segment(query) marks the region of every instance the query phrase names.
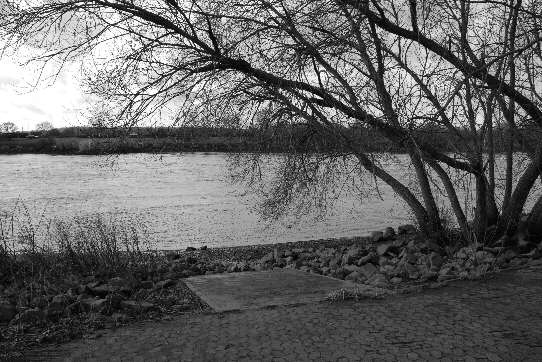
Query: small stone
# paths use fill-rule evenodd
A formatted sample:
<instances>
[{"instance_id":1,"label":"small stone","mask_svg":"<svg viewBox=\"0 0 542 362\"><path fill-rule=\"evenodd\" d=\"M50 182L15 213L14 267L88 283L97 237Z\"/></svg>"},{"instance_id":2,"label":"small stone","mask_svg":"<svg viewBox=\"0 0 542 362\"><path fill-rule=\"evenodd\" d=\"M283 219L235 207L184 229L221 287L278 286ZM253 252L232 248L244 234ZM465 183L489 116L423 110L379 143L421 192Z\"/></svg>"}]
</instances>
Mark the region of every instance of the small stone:
<instances>
[{"instance_id":1,"label":"small stone","mask_svg":"<svg viewBox=\"0 0 542 362\"><path fill-rule=\"evenodd\" d=\"M379 287L386 287L388 284L388 282L385 276L386 275L384 275L380 273L375 273L372 277L368 278L368 284Z\"/></svg>"},{"instance_id":2,"label":"small stone","mask_svg":"<svg viewBox=\"0 0 542 362\"><path fill-rule=\"evenodd\" d=\"M363 265L370 262L378 262L377 254L373 252L372 252L364 256L359 259L358 260L356 264L359 266Z\"/></svg>"},{"instance_id":3,"label":"small stone","mask_svg":"<svg viewBox=\"0 0 542 362\"><path fill-rule=\"evenodd\" d=\"M372 242L375 243L382 241L384 239L384 235L382 232L378 231L373 231L375 232L372 232L370 237Z\"/></svg>"},{"instance_id":4,"label":"small stone","mask_svg":"<svg viewBox=\"0 0 542 362\"><path fill-rule=\"evenodd\" d=\"M407 225L402 225L398 227L397 232L399 234L412 234L417 232L416 227L410 224L405 224Z\"/></svg>"},{"instance_id":5,"label":"small stone","mask_svg":"<svg viewBox=\"0 0 542 362\"><path fill-rule=\"evenodd\" d=\"M390 227L388 227L384 230L383 234L383 238L387 240L394 238L396 235L394 228Z\"/></svg>"},{"instance_id":6,"label":"small stone","mask_svg":"<svg viewBox=\"0 0 542 362\"><path fill-rule=\"evenodd\" d=\"M125 300L120 303L122 309L129 311L133 313L137 313L146 312L150 311L155 308L154 304L148 302L140 301L129 300Z\"/></svg>"},{"instance_id":7,"label":"small stone","mask_svg":"<svg viewBox=\"0 0 542 362\"><path fill-rule=\"evenodd\" d=\"M159 289L165 289L175 285L175 281L170 279L166 279L158 282L154 285L154 289L158 290Z\"/></svg>"},{"instance_id":8,"label":"small stone","mask_svg":"<svg viewBox=\"0 0 542 362\"><path fill-rule=\"evenodd\" d=\"M107 299L83 299L82 301L81 299L81 304L84 310L88 312L100 312L106 307L108 302Z\"/></svg>"},{"instance_id":9,"label":"small stone","mask_svg":"<svg viewBox=\"0 0 542 362\"><path fill-rule=\"evenodd\" d=\"M353 271L345 277L345 280L353 281L357 281L357 280L361 279L362 276L360 272L356 271Z\"/></svg>"}]
</instances>

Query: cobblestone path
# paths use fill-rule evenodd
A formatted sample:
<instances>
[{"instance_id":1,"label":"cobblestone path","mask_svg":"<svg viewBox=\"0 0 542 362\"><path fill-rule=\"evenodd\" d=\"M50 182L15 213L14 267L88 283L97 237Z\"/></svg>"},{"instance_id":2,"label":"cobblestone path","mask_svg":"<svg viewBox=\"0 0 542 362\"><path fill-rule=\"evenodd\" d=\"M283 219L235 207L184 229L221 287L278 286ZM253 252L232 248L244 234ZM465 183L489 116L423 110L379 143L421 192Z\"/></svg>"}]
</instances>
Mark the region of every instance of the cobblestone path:
<instances>
[{"instance_id":1,"label":"cobblestone path","mask_svg":"<svg viewBox=\"0 0 542 362\"><path fill-rule=\"evenodd\" d=\"M460 282L444 288L425 291L418 294L393 296L385 299L354 302L322 303L217 314L186 315L167 322L149 323L106 332L100 339L78 341L65 345L54 353L62 360L107 360L150 361L160 360L191 361L285 361L414 360L439 360L542 361L542 269L538 267L519 271L505 273L486 281Z\"/></svg>"}]
</instances>

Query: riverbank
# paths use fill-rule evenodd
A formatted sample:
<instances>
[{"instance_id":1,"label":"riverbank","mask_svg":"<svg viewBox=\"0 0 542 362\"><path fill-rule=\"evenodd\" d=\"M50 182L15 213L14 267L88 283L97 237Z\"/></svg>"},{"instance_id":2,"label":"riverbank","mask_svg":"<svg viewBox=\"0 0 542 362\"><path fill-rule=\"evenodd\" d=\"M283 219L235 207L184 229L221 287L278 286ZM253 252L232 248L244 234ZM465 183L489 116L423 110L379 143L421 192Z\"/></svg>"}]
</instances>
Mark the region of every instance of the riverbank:
<instances>
[{"instance_id":1,"label":"riverbank","mask_svg":"<svg viewBox=\"0 0 542 362\"><path fill-rule=\"evenodd\" d=\"M396 231L392 228L364 237L316 240L288 243L222 248L206 248L158 252L119 251L111 254L108 265L102 258L102 265L95 264L93 268L81 264L85 256L66 253L27 253L14 255L9 261L10 275L5 273L0 285L0 349L6 355L16 356L19 351L39 344L60 343L79 338L91 338L104 329L118 328L141 320L166 320L177 314L204 313L211 310L184 284L184 278L197 275L262 270L274 268L292 268L382 288L390 293L410 292L426 287L439 287L450 281L460 279L478 279L493 272L539 262L542 255L542 244L531 245L529 250L457 246L442 248L434 241L422 238L412 226L402 226ZM350 291L342 291L337 294L328 296L330 300L365 297ZM122 267L110 268L113 263Z\"/></svg>"}]
</instances>

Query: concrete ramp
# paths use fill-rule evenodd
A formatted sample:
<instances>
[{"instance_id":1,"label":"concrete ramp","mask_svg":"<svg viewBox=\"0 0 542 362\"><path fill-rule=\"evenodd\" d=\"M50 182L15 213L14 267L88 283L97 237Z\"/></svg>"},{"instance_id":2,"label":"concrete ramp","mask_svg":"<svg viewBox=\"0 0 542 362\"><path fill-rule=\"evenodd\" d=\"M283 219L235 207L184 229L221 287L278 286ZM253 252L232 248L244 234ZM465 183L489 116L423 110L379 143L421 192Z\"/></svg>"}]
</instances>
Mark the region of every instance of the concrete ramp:
<instances>
[{"instance_id":1,"label":"concrete ramp","mask_svg":"<svg viewBox=\"0 0 542 362\"><path fill-rule=\"evenodd\" d=\"M356 288L356 284L350 282L315 274L308 273L293 269L277 269L269 271L217 274L192 277L185 279L186 285L212 308L218 312L234 310L256 309L264 307L323 301L329 292L342 288Z\"/></svg>"}]
</instances>

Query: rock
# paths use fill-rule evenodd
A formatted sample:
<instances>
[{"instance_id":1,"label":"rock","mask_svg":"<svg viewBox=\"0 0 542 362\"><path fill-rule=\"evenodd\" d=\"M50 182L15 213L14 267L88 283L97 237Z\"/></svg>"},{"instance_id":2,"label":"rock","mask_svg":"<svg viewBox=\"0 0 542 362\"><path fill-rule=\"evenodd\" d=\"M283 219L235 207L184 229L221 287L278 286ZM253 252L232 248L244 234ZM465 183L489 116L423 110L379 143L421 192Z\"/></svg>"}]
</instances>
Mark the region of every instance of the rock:
<instances>
[{"instance_id":1,"label":"rock","mask_svg":"<svg viewBox=\"0 0 542 362\"><path fill-rule=\"evenodd\" d=\"M151 281L148 280L140 282L139 287L142 289L152 289L154 287L154 283Z\"/></svg>"},{"instance_id":2,"label":"rock","mask_svg":"<svg viewBox=\"0 0 542 362\"><path fill-rule=\"evenodd\" d=\"M329 275L331 273L331 269L328 267L322 267L321 270L323 275Z\"/></svg>"},{"instance_id":3,"label":"rock","mask_svg":"<svg viewBox=\"0 0 542 362\"><path fill-rule=\"evenodd\" d=\"M184 250L189 251L194 251L197 249L194 247L189 247L191 246L188 247Z\"/></svg>"},{"instance_id":4,"label":"rock","mask_svg":"<svg viewBox=\"0 0 542 362\"><path fill-rule=\"evenodd\" d=\"M360 267L359 272L366 278L370 278L371 276L377 272L377 268L372 264L370 263L368 263L361 266Z\"/></svg>"},{"instance_id":5,"label":"rock","mask_svg":"<svg viewBox=\"0 0 542 362\"><path fill-rule=\"evenodd\" d=\"M181 255L178 253L174 251L169 251L165 253L166 260L167 259L169 261L177 260L181 258Z\"/></svg>"},{"instance_id":6,"label":"rock","mask_svg":"<svg viewBox=\"0 0 542 362\"><path fill-rule=\"evenodd\" d=\"M383 255L387 253L398 254L399 252L399 248L392 243L385 243L379 245L376 250L378 255L382 256Z\"/></svg>"},{"instance_id":7,"label":"rock","mask_svg":"<svg viewBox=\"0 0 542 362\"><path fill-rule=\"evenodd\" d=\"M444 261L444 260L440 254L436 252L432 252L429 259L430 263L430 267L432 271L436 271L440 270L441 267Z\"/></svg>"},{"instance_id":8,"label":"rock","mask_svg":"<svg viewBox=\"0 0 542 362\"><path fill-rule=\"evenodd\" d=\"M373 233L372 231L370 238L371 236L371 241L374 243L380 242L380 241L384 240L384 235L382 232L378 231L374 231Z\"/></svg>"},{"instance_id":9,"label":"rock","mask_svg":"<svg viewBox=\"0 0 542 362\"><path fill-rule=\"evenodd\" d=\"M443 253L443 249L442 248L435 240L429 239L427 240L426 240L422 243L421 248L422 251L431 252L435 252L441 254Z\"/></svg>"},{"instance_id":10,"label":"rock","mask_svg":"<svg viewBox=\"0 0 542 362\"><path fill-rule=\"evenodd\" d=\"M342 257L342 263L343 265L352 264L358 259L362 252L361 248L355 247L350 247Z\"/></svg>"},{"instance_id":11,"label":"rock","mask_svg":"<svg viewBox=\"0 0 542 362\"><path fill-rule=\"evenodd\" d=\"M142 313L148 312L156 308L154 304L148 302L140 301L129 300L125 300L120 303L121 308L128 311L132 313Z\"/></svg>"},{"instance_id":12,"label":"rock","mask_svg":"<svg viewBox=\"0 0 542 362\"><path fill-rule=\"evenodd\" d=\"M107 306L108 302L108 300L104 298L105 299L84 299L80 301L82 307L84 311L89 312L100 312Z\"/></svg>"},{"instance_id":13,"label":"rock","mask_svg":"<svg viewBox=\"0 0 542 362\"><path fill-rule=\"evenodd\" d=\"M413 234L417 232L416 227L410 224L405 224L407 225L402 225L398 227L397 232L399 235L404 234Z\"/></svg>"},{"instance_id":14,"label":"rock","mask_svg":"<svg viewBox=\"0 0 542 362\"><path fill-rule=\"evenodd\" d=\"M10 324L37 324L43 321L45 318L43 311L37 308L29 309L20 312L11 320Z\"/></svg>"},{"instance_id":15,"label":"rock","mask_svg":"<svg viewBox=\"0 0 542 362\"><path fill-rule=\"evenodd\" d=\"M374 263L378 262L378 256L376 253L372 252L370 252L370 253L364 256L359 259L358 260L356 264L359 266L363 265L370 262L374 262Z\"/></svg>"},{"instance_id":16,"label":"rock","mask_svg":"<svg viewBox=\"0 0 542 362\"><path fill-rule=\"evenodd\" d=\"M31 306L39 308L43 308L47 306L48 304L47 298L46 298L43 296L37 296L33 298L30 303Z\"/></svg>"},{"instance_id":17,"label":"rock","mask_svg":"<svg viewBox=\"0 0 542 362\"><path fill-rule=\"evenodd\" d=\"M114 292L119 289L117 288L107 284L103 284L105 285L101 285L94 287L89 287L88 290L92 295L97 296L103 298L109 294Z\"/></svg>"},{"instance_id":18,"label":"rock","mask_svg":"<svg viewBox=\"0 0 542 362\"><path fill-rule=\"evenodd\" d=\"M408 263L404 263L403 266L404 273L408 276L409 279L418 279L420 276L420 271L413 265Z\"/></svg>"},{"instance_id":19,"label":"rock","mask_svg":"<svg viewBox=\"0 0 542 362\"><path fill-rule=\"evenodd\" d=\"M358 272L360 269L360 267L353 265L347 264L349 265L344 265L343 268L349 272L351 273L352 272Z\"/></svg>"},{"instance_id":20,"label":"rock","mask_svg":"<svg viewBox=\"0 0 542 362\"><path fill-rule=\"evenodd\" d=\"M170 279L166 279L158 282L154 285L154 289L156 290L161 289L165 289L175 285L175 281Z\"/></svg>"},{"instance_id":21,"label":"rock","mask_svg":"<svg viewBox=\"0 0 542 362\"><path fill-rule=\"evenodd\" d=\"M420 278L422 282L430 281L434 281L438 279L439 275L436 271L424 271L421 276Z\"/></svg>"},{"instance_id":22,"label":"rock","mask_svg":"<svg viewBox=\"0 0 542 362\"><path fill-rule=\"evenodd\" d=\"M208 250L208 246L206 245L204 245L200 247L201 248L199 249L203 251Z\"/></svg>"},{"instance_id":23,"label":"rock","mask_svg":"<svg viewBox=\"0 0 542 362\"><path fill-rule=\"evenodd\" d=\"M369 278L368 277L367 283L374 286L381 287L386 287L388 286L388 282L385 276L386 275L384 275L380 273L375 273L374 275Z\"/></svg>"},{"instance_id":24,"label":"rock","mask_svg":"<svg viewBox=\"0 0 542 362\"><path fill-rule=\"evenodd\" d=\"M394 228L390 227L386 227L383 233L383 238L387 240L393 239L396 235Z\"/></svg>"},{"instance_id":25,"label":"rock","mask_svg":"<svg viewBox=\"0 0 542 362\"><path fill-rule=\"evenodd\" d=\"M16 306L6 301L0 301L0 322L8 322L14 318L17 313Z\"/></svg>"},{"instance_id":26,"label":"rock","mask_svg":"<svg viewBox=\"0 0 542 362\"><path fill-rule=\"evenodd\" d=\"M399 256L403 262L405 262L413 264L417 263L419 258L417 254L411 250L407 248L404 248L401 252Z\"/></svg>"},{"instance_id":27,"label":"rock","mask_svg":"<svg viewBox=\"0 0 542 362\"><path fill-rule=\"evenodd\" d=\"M192 309L192 305L189 303L183 303L179 304L176 304L171 307L174 310L178 312L183 312L188 311Z\"/></svg>"},{"instance_id":28,"label":"rock","mask_svg":"<svg viewBox=\"0 0 542 362\"><path fill-rule=\"evenodd\" d=\"M382 256L383 255L385 254L392 245L390 244L382 244L378 246L376 250L378 255Z\"/></svg>"},{"instance_id":29,"label":"rock","mask_svg":"<svg viewBox=\"0 0 542 362\"><path fill-rule=\"evenodd\" d=\"M345 277L345 280L353 281L355 282L361 279L362 278L362 274L361 273L357 271L353 271Z\"/></svg>"},{"instance_id":30,"label":"rock","mask_svg":"<svg viewBox=\"0 0 542 362\"><path fill-rule=\"evenodd\" d=\"M390 282L393 284L398 284L402 282L403 280L402 278L398 277L394 277L392 278L391 278Z\"/></svg>"}]
</instances>

